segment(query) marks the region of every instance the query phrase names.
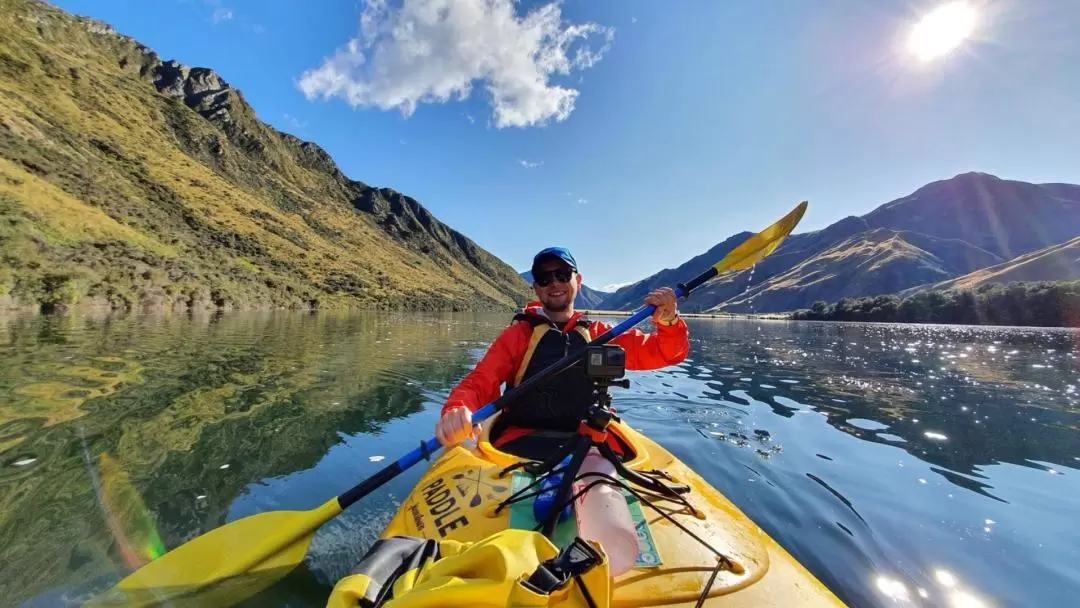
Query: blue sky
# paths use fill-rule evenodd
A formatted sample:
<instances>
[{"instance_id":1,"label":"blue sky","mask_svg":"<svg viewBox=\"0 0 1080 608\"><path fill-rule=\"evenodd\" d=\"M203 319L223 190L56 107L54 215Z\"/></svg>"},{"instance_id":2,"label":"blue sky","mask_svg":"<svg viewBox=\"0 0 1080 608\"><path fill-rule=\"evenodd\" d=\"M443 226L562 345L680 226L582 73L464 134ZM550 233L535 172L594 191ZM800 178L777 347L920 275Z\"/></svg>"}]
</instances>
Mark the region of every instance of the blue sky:
<instances>
[{"instance_id":1,"label":"blue sky","mask_svg":"<svg viewBox=\"0 0 1080 608\"><path fill-rule=\"evenodd\" d=\"M638 279L697 255L738 230L760 230L805 198L812 204L798 231L821 228L848 215L859 215L930 182L974 169L1028 182L1080 182L1080 43L1073 24L1080 23L1080 3L1073 0L970 0L980 13L975 35L954 53L928 65L916 61L903 51L903 40L916 17L940 3L927 0L679 0L571 0L555 5L542 1L461 0L443 13L433 12L448 0L322 0L315 2L216 0L54 0L63 9L104 20L168 58L213 69L243 93L262 120L323 146L351 178L411 194L440 218L519 270L527 269L532 253L554 243L572 248L588 284L596 287Z\"/></svg>"}]
</instances>

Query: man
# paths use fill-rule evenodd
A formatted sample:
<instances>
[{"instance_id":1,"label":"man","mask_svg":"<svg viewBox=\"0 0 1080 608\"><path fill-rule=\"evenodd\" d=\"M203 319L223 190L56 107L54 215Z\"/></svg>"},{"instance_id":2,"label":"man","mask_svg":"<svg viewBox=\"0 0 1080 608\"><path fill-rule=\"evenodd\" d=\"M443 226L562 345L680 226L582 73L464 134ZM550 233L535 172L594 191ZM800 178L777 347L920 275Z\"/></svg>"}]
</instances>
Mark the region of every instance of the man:
<instances>
[{"instance_id":1,"label":"man","mask_svg":"<svg viewBox=\"0 0 1080 608\"><path fill-rule=\"evenodd\" d=\"M443 445L453 445L475 435L470 414L500 396L500 385L505 383L508 390L610 329L610 325L597 321L587 321L574 308L574 301L583 280L575 260L566 248L552 247L540 251L534 258L531 269L537 301L530 302L507 329L500 334L477 365L452 391L442 409L440 421L436 424L436 436ZM593 388L581 365L576 365L510 404L500 416L500 433L493 443L501 449L531 457L527 452L537 452L535 440L549 430L566 434L575 430L591 403ZM636 329L629 330L611 341L625 349L627 370L657 369L683 361L689 352L688 328L678 314L676 296L671 288L661 288L650 293L643 302L657 306L652 318L657 329L656 333L648 334Z\"/></svg>"}]
</instances>

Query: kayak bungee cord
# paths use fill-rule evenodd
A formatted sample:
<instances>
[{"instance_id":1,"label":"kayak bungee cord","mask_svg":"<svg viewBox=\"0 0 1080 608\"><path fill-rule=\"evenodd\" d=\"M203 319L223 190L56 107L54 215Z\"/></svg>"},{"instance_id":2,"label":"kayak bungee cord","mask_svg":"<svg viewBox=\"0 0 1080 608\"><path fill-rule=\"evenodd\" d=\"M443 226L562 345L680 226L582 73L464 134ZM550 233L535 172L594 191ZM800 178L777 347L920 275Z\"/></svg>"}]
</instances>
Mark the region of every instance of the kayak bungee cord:
<instances>
[{"instance_id":1,"label":"kayak bungee cord","mask_svg":"<svg viewBox=\"0 0 1080 608\"><path fill-rule=\"evenodd\" d=\"M572 497L567 504L569 504L592 488L599 485L608 485L625 490L635 498L651 508L664 518L677 527L683 532L714 553L721 564L734 573L738 574L743 569L736 562L713 546L662 510L646 497L624 482L603 473L590 472L581 475L577 479L583 479L589 477L596 477L601 478L590 482ZM558 508L565 508L565 503Z\"/></svg>"},{"instance_id":2,"label":"kayak bungee cord","mask_svg":"<svg viewBox=\"0 0 1080 608\"><path fill-rule=\"evenodd\" d=\"M710 577L703 587L695 607L700 608L708 597L718 575L723 569L739 575L745 570L738 563L703 539L659 507L642 493L623 481L603 473L589 472L578 476L570 481L582 480L588 478L598 478L590 481L563 503L552 505L550 512L557 517L558 513L594 487L601 485L607 485L624 490L643 504L650 508L685 534L713 553L717 559L717 564L711 571ZM566 467L552 469L500 503L496 508L496 512L509 505L538 495L543 492L523 493L550 476L562 472ZM677 500L669 496L653 496L661 500L668 500L674 502L681 502L692 513L698 512L680 495ZM576 581L581 589L589 606L595 606L581 578L575 576ZM545 525L539 522L532 530L540 531Z\"/></svg>"}]
</instances>

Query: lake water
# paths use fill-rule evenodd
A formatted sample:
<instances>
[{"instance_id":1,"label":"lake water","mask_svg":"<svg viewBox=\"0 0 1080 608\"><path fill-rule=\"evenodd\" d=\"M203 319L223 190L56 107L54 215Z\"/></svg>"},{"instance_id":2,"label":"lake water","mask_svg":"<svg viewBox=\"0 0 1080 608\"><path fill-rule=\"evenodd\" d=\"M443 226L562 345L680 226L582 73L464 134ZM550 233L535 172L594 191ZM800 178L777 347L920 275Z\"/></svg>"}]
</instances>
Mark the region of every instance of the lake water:
<instances>
[{"instance_id":1,"label":"lake water","mask_svg":"<svg viewBox=\"0 0 1080 608\"><path fill-rule=\"evenodd\" d=\"M972 606L1074 606L1080 585L1080 336L1074 331L772 322L691 319L692 351L685 364L659 371L629 373L631 389L614 389L616 406L627 421L664 445L721 490L851 605ZM107 586L128 569L226 521L265 510L310 509L360 481L430 436L441 402L508 321L509 315L239 313L204 317L26 317L0 320L0 605L51 606ZM304 567L258 599L261 605L322 605L331 585L370 546L421 472L420 464L326 525L316 535Z\"/></svg>"}]
</instances>

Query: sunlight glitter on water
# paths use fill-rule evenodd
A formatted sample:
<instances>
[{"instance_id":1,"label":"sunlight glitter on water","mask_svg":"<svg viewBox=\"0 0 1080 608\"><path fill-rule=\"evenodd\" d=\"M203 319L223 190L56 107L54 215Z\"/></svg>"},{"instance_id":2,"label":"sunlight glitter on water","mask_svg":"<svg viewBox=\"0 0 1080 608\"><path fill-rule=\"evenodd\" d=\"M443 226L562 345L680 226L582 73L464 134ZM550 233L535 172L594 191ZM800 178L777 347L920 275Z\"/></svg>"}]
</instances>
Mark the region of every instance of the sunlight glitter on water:
<instances>
[{"instance_id":1,"label":"sunlight glitter on water","mask_svg":"<svg viewBox=\"0 0 1080 608\"><path fill-rule=\"evenodd\" d=\"M904 584L898 580L881 575L876 578L875 583L879 592L887 598L896 602L907 602L910 597L908 590Z\"/></svg>"}]
</instances>

